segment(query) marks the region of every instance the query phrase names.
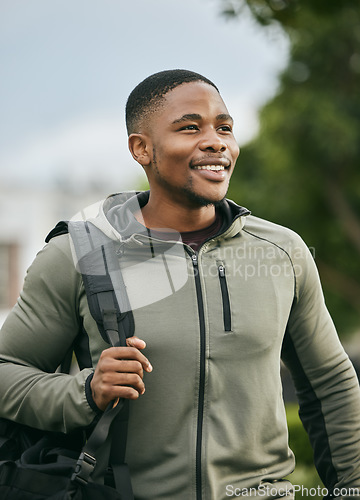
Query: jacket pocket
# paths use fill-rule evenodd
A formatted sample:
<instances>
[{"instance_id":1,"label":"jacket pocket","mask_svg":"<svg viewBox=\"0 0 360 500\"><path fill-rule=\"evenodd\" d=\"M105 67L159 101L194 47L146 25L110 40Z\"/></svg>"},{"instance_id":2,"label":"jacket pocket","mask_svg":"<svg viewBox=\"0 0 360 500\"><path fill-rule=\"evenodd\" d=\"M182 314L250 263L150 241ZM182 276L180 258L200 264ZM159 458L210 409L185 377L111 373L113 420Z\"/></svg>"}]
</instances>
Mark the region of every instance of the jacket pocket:
<instances>
[{"instance_id":1,"label":"jacket pocket","mask_svg":"<svg viewBox=\"0 0 360 500\"><path fill-rule=\"evenodd\" d=\"M231 311L229 295L226 277L225 268L221 262L218 266L218 273L222 298L223 309L223 313L224 331L231 331Z\"/></svg>"}]
</instances>

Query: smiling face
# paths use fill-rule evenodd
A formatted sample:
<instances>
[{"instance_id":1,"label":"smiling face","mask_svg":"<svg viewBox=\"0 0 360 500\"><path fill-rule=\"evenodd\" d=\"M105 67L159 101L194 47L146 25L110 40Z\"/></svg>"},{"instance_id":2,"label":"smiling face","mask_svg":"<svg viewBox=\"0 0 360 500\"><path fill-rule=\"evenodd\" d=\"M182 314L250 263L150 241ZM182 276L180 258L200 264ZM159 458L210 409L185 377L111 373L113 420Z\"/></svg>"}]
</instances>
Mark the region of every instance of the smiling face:
<instances>
[{"instance_id":1,"label":"smiling face","mask_svg":"<svg viewBox=\"0 0 360 500\"><path fill-rule=\"evenodd\" d=\"M165 94L163 105L144 124L140 134L133 134L135 137L131 141L140 143L141 138L143 150L141 155L132 154L145 168L149 181L151 195L161 199L195 208L220 202L226 195L230 178L239 152L238 146L232 132L233 122L221 97L215 88L203 82L184 83Z\"/></svg>"}]
</instances>

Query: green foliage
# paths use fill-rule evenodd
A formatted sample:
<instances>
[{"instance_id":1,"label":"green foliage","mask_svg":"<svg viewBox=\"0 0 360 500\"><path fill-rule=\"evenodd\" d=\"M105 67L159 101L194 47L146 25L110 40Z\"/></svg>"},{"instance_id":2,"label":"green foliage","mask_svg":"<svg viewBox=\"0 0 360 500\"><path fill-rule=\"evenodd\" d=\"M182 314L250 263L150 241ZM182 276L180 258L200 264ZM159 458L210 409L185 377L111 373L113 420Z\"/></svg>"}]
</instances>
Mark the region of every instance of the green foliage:
<instances>
[{"instance_id":1,"label":"green foliage","mask_svg":"<svg viewBox=\"0 0 360 500\"><path fill-rule=\"evenodd\" d=\"M286 407L287 420L289 431L289 445L295 455L297 464L303 466L313 466L313 452L307 435L300 420L298 413L298 408L297 404L288 404Z\"/></svg>"},{"instance_id":2,"label":"green foliage","mask_svg":"<svg viewBox=\"0 0 360 500\"><path fill-rule=\"evenodd\" d=\"M286 29L296 29L303 27L299 18L299 12L303 9L309 10L316 16L336 16L339 11L353 7L357 7L358 0L263 0L222 0L223 14L227 17L232 18L241 15L245 6L250 10L254 18L262 25L267 26L275 21L280 23Z\"/></svg>"},{"instance_id":3,"label":"green foliage","mask_svg":"<svg viewBox=\"0 0 360 500\"><path fill-rule=\"evenodd\" d=\"M289 34L291 42L291 54L288 67L280 77L279 93L261 110L259 135L252 143L243 148L234 173L229 196L252 210L253 214L290 227L299 233L313 250L323 283L328 306L341 333L354 331L360 327L360 98L360 5L358 1L301 0L248 0L244 2L231 2L234 16L242 11L237 6L248 5L256 18L264 25L279 21Z\"/></svg>"},{"instance_id":4,"label":"green foliage","mask_svg":"<svg viewBox=\"0 0 360 500\"><path fill-rule=\"evenodd\" d=\"M309 440L300 420L298 414L298 408L296 404L289 404L286 408L288 426L289 430L289 443L290 447L294 453L296 460L296 464L295 471L287 477L294 485L298 485L310 490L310 488L323 488L323 485L319 477L313 464L313 455ZM300 491L296 494L296 498L303 498ZM317 498L322 499L322 496L311 495L312 498L317 499Z\"/></svg>"}]
</instances>

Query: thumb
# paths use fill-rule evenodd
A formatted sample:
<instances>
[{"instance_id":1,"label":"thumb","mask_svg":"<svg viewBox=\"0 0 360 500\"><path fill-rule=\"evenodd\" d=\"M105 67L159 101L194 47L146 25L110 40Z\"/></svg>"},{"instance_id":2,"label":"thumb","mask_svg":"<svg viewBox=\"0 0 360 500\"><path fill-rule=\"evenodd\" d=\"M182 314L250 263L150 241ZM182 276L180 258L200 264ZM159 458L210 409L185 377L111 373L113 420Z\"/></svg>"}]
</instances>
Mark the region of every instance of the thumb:
<instances>
[{"instance_id":1,"label":"thumb","mask_svg":"<svg viewBox=\"0 0 360 500\"><path fill-rule=\"evenodd\" d=\"M128 338L126 341L128 347L134 347L141 350L142 348L143 350L146 346L146 343L142 340L135 336Z\"/></svg>"}]
</instances>

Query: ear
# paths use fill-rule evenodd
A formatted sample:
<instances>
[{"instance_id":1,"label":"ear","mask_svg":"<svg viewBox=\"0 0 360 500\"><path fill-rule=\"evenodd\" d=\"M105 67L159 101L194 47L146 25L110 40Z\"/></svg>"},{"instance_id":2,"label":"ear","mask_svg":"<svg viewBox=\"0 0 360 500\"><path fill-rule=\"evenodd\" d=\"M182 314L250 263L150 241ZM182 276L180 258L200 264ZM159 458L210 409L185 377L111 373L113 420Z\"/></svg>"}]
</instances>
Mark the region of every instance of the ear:
<instances>
[{"instance_id":1,"label":"ear","mask_svg":"<svg viewBox=\"0 0 360 500\"><path fill-rule=\"evenodd\" d=\"M134 133L129 136L128 142L128 146L131 153L133 157L139 164L143 166L147 166L151 163L151 159L149 153L150 148L149 147L149 141L148 137L144 134L138 133Z\"/></svg>"}]
</instances>

